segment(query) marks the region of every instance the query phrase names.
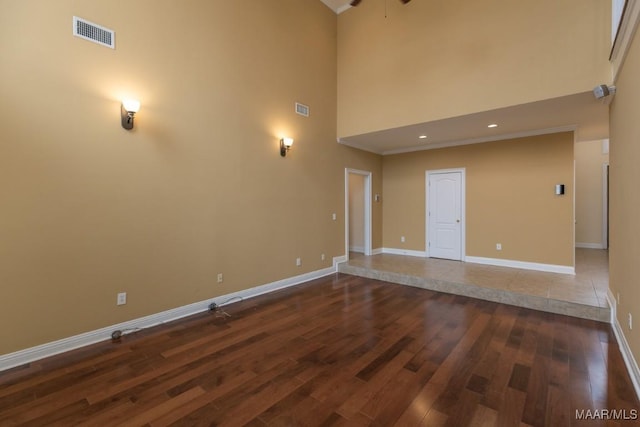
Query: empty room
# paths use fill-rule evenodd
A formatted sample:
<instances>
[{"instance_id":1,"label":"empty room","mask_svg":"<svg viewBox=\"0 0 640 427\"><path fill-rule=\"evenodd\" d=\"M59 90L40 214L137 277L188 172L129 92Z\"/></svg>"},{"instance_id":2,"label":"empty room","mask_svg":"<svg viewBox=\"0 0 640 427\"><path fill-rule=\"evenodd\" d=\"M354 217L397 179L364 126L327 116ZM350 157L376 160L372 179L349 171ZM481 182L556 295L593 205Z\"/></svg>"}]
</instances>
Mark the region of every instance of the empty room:
<instances>
[{"instance_id":1,"label":"empty room","mask_svg":"<svg viewBox=\"0 0 640 427\"><path fill-rule=\"evenodd\" d=\"M640 340L633 318L640 320L640 197L635 184L640 181L640 34L640 3L629 0L545 0L526 2L415 0L81 1L0 0L0 333L0 425L209 426L639 426Z\"/></svg>"}]
</instances>

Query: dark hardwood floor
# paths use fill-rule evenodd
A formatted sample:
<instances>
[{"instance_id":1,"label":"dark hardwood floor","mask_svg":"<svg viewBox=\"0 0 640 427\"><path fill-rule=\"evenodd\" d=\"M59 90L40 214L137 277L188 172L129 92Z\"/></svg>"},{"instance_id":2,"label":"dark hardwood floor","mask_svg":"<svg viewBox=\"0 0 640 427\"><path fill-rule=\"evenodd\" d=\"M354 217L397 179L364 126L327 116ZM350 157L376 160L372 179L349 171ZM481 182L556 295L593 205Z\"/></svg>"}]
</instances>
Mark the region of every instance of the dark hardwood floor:
<instances>
[{"instance_id":1,"label":"dark hardwood floor","mask_svg":"<svg viewBox=\"0 0 640 427\"><path fill-rule=\"evenodd\" d=\"M290 289L223 307L230 317L211 312L125 336L118 343L106 342L0 373L0 425L68 426L72 425L105 426L225 425L234 426L413 426L630 426L640 425L636 420L603 420L607 418L633 418L640 408L610 325L344 275L336 275ZM576 411L595 420L579 420ZM602 409L617 412L603 417Z\"/></svg>"}]
</instances>

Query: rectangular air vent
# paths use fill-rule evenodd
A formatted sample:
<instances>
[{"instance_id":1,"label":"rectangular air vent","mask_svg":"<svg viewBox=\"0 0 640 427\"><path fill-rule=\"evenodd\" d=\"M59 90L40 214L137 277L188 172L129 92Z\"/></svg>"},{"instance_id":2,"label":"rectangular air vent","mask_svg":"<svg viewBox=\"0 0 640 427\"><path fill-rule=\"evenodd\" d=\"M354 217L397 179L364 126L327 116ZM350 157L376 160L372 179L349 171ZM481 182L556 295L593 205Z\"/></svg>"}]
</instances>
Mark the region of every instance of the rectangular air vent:
<instances>
[{"instance_id":1,"label":"rectangular air vent","mask_svg":"<svg viewBox=\"0 0 640 427\"><path fill-rule=\"evenodd\" d=\"M309 117L309 106L295 102L295 109L297 114L307 117Z\"/></svg>"},{"instance_id":2,"label":"rectangular air vent","mask_svg":"<svg viewBox=\"0 0 640 427\"><path fill-rule=\"evenodd\" d=\"M74 16L73 19L73 35L98 44L115 49L115 35L114 31L98 25L78 17Z\"/></svg>"}]
</instances>

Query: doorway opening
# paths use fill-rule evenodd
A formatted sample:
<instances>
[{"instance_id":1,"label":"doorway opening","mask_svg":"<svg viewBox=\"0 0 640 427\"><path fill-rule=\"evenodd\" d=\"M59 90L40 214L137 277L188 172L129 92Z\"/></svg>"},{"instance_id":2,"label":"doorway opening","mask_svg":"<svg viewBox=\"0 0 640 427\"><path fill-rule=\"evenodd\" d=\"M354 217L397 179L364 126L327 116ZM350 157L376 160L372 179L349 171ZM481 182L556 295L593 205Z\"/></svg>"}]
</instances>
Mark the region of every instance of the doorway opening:
<instances>
[{"instance_id":1,"label":"doorway opening","mask_svg":"<svg viewBox=\"0 0 640 427\"><path fill-rule=\"evenodd\" d=\"M371 181L372 173L368 171L364 171L347 168L345 171L345 253L348 260L350 252L362 253L366 256L370 256L372 251L371 232L371 198L372 186Z\"/></svg>"}]
</instances>

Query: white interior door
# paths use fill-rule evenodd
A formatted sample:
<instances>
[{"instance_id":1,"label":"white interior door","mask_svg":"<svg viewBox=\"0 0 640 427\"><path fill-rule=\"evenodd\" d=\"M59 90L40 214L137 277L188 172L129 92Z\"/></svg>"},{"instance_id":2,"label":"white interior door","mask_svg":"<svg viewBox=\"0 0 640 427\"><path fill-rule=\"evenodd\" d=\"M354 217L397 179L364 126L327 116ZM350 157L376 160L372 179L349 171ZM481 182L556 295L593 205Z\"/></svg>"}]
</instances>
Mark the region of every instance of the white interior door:
<instances>
[{"instance_id":1,"label":"white interior door","mask_svg":"<svg viewBox=\"0 0 640 427\"><path fill-rule=\"evenodd\" d=\"M463 172L458 170L453 172L428 172L427 205L427 230L428 252L430 257L458 260L462 260L463 249L463 231L464 227L463 208Z\"/></svg>"}]
</instances>

